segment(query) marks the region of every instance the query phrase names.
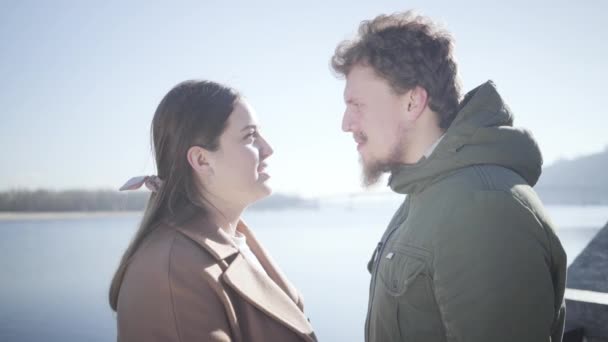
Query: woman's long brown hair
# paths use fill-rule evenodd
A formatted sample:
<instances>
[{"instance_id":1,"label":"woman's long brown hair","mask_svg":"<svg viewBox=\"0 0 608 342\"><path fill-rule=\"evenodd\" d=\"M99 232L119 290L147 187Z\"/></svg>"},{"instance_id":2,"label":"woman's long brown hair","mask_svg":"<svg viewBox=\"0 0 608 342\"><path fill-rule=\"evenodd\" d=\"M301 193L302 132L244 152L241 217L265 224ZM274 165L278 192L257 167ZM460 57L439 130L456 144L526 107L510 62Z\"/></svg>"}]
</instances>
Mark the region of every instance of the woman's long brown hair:
<instances>
[{"instance_id":1,"label":"woman's long brown hair","mask_svg":"<svg viewBox=\"0 0 608 342\"><path fill-rule=\"evenodd\" d=\"M140 226L123 256L112 280L109 292L109 302L112 309L117 311L118 299L121 285L129 264L135 253L149 234L163 221L175 223L183 222L197 213L205 212L199 190L190 166L187 161L187 151L192 146L200 146L212 151L219 149L219 138L226 127L228 118L240 96L235 90L215 82L190 80L180 83L168 92L159 104L152 121L151 135L158 176L164 182L159 190L150 195Z\"/></svg>"}]
</instances>

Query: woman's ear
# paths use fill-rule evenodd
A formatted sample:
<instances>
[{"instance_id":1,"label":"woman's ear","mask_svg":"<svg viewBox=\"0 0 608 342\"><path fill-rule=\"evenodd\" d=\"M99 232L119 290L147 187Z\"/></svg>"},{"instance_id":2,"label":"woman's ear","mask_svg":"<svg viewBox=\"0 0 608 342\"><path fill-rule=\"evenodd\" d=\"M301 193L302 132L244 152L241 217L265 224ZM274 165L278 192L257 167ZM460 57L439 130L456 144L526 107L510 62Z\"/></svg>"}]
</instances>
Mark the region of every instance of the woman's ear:
<instances>
[{"instance_id":1,"label":"woman's ear","mask_svg":"<svg viewBox=\"0 0 608 342\"><path fill-rule=\"evenodd\" d=\"M207 150L199 146L193 146L188 149L187 154L187 158L188 162L196 174L207 175L213 174L213 170L210 161L210 152Z\"/></svg>"}]
</instances>

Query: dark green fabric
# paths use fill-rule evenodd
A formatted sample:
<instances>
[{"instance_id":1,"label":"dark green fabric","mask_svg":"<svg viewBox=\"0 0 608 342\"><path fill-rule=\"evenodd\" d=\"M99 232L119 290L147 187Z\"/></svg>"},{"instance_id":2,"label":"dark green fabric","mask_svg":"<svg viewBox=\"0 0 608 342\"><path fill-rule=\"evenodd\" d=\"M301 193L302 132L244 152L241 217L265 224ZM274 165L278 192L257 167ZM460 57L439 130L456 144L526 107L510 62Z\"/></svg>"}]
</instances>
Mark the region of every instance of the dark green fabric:
<instances>
[{"instance_id":1,"label":"dark green fabric","mask_svg":"<svg viewBox=\"0 0 608 342\"><path fill-rule=\"evenodd\" d=\"M529 132L513 127L513 116L497 92L493 83L488 82L468 93L456 118L437 147L429 157L413 165L404 165L393 171L389 183L393 191L407 195L406 200L390 223L369 265L372 274L369 309L365 332L367 341L561 341L565 312L563 297L565 288L566 256L540 201L532 188L541 174L542 159L538 146Z\"/></svg>"}]
</instances>

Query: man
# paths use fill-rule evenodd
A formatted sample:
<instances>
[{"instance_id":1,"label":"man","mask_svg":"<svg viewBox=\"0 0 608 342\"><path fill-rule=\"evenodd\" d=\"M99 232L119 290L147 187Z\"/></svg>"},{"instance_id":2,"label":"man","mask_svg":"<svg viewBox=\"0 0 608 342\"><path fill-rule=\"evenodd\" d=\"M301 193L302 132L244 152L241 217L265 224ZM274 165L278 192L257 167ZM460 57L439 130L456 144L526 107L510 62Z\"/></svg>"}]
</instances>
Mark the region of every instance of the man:
<instances>
[{"instance_id":1,"label":"man","mask_svg":"<svg viewBox=\"0 0 608 342\"><path fill-rule=\"evenodd\" d=\"M490 80L461 98L451 37L427 18L408 12L388 16L382 15L361 24L358 38L340 43L332 59L333 70L346 78L344 97L346 104L342 130L353 134L361 158L365 185L375 184L383 173L390 172L389 186L397 193L407 194L404 204L398 209L367 266L372 275L365 338L368 342L391 341L561 341L565 314L563 297L565 288L566 256L541 203L532 188L540 176L542 159L538 146L529 132L513 127L513 115Z\"/></svg>"}]
</instances>

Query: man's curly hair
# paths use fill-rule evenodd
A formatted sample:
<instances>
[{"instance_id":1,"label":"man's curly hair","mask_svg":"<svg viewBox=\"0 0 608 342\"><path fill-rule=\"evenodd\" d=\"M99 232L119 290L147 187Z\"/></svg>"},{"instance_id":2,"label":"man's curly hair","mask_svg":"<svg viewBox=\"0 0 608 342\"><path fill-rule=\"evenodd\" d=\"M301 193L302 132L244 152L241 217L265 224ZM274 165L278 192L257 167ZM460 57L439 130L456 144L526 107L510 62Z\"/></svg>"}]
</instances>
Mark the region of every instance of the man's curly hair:
<instances>
[{"instance_id":1,"label":"man's curly hair","mask_svg":"<svg viewBox=\"0 0 608 342\"><path fill-rule=\"evenodd\" d=\"M387 80L396 94L402 94L417 86L424 88L429 96L429 108L439 115L441 128L446 129L452 122L457 112L460 98L460 85L457 73L457 66L453 52L453 39L449 33L441 29L428 18L410 11L389 15L380 15L370 21L364 21L360 24L357 37L352 40L345 40L338 45L331 60L331 65L337 76L346 76L355 65L360 64L371 66L379 76Z\"/></svg>"}]
</instances>

